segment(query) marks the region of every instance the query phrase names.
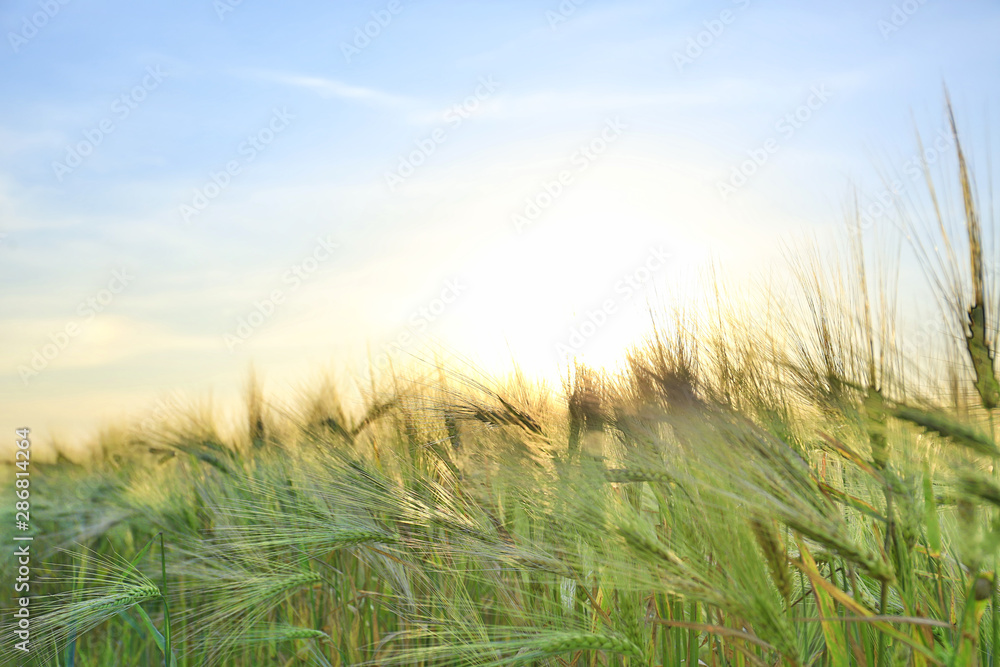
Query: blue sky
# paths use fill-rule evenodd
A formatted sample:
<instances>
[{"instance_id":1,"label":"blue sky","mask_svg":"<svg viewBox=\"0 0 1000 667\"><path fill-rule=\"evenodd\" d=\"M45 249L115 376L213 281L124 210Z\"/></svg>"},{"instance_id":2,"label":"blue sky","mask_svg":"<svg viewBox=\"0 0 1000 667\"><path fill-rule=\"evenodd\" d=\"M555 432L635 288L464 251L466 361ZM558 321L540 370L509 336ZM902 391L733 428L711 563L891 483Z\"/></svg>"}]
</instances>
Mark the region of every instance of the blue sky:
<instances>
[{"instance_id":1,"label":"blue sky","mask_svg":"<svg viewBox=\"0 0 1000 667\"><path fill-rule=\"evenodd\" d=\"M914 129L932 137L944 124L942 84L946 82L974 153L985 157L1000 65L1000 7L990 2L648 2L426 2L286 3L187 1L162 3L5 2L0 10L0 306L2 427L29 426L71 442L103 422L147 410L171 390L227 399L237 394L252 361L275 393L307 383L324 367L349 375L390 347L403 356L435 341L489 364L513 356L540 375L557 371L566 347L596 364L607 363L641 332L649 300L683 292L711 257L741 277L772 267L784 239L837 226L852 186L868 197L878 192L877 168L898 172L915 150ZM755 154L761 164L725 199L718 185ZM594 333L579 334L589 317Z\"/></svg>"}]
</instances>

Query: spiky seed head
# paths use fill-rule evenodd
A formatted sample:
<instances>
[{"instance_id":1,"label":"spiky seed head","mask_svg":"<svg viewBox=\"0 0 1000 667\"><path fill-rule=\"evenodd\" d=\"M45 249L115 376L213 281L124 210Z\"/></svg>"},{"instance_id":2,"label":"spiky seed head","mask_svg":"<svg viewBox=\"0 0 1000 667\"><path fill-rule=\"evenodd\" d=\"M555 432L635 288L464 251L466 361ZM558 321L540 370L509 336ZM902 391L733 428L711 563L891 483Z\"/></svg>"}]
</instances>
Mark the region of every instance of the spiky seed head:
<instances>
[{"instance_id":1,"label":"spiky seed head","mask_svg":"<svg viewBox=\"0 0 1000 667\"><path fill-rule=\"evenodd\" d=\"M631 656L641 660L643 656L642 650L629 640L619 637L609 635L586 633L562 633L538 642L533 648L540 653L552 655L567 653L583 650L598 650L617 653Z\"/></svg>"},{"instance_id":2,"label":"spiky seed head","mask_svg":"<svg viewBox=\"0 0 1000 667\"><path fill-rule=\"evenodd\" d=\"M1000 403L1000 387L994 374L993 359L993 351L986 335L985 308L980 302L969 309L969 331L966 335L967 348L976 378L975 387L985 409L992 410Z\"/></svg>"},{"instance_id":3,"label":"spiky seed head","mask_svg":"<svg viewBox=\"0 0 1000 667\"><path fill-rule=\"evenodd\" d=\"M764 555L774 582L781 593L786 602L790 599L792 591L792 583L788 565L787 552L779 534L775 522L753 518L749 521L756 539Z\"/></svg>"}]
</instances>

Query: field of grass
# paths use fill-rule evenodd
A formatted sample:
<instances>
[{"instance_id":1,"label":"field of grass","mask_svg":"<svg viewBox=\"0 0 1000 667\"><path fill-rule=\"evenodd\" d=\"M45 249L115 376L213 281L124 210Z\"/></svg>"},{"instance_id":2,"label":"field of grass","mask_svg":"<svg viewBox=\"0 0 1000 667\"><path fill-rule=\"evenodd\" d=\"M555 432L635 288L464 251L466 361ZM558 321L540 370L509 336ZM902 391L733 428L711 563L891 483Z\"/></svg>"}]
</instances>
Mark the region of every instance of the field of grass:
<instances>
[{"instance_id":1,"label":"field of grass","mask_svg":"<svg viewBox=\"0 0 1000 667\"><path fill-rule=\"evenodd\" d=\"M442 363L376 378L362 411L346 410L334 382L320 387L293 410L271 403L251 381L244 426L237 438L222 434L207 414L193 409L149 426L106 431L92 463L33 464L33 515L37 528L31 659L14 650L12 629L3 628L3 664L40 665L577 665L992 665L1000 634L994 574L1000 545L1000 473L994 414L1000 401L994 358L998 318L990 208L981 206L960 147L950 180L928 180L929 212L908 220L909 239L853 228L841 260L814 248L794 255L797 295L771 294L737 307L718 295L705 307L658 317L646 343L628 352L625 365L615 375L576 365L556 391L519 376L496 380ZM898 256L914 252L928 279L926 302L939 302L940 335L913 347L897 310ZM10 558L0 561L4 582L13 580Z\"/></svg>"}]
</instances>

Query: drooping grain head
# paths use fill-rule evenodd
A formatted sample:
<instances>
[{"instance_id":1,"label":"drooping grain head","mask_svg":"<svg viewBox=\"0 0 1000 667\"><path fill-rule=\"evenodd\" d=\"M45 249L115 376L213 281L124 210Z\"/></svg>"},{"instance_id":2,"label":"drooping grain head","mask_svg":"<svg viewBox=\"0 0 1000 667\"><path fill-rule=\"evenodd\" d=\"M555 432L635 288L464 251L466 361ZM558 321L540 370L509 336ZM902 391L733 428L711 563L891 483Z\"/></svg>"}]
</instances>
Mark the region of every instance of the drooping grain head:
<instances>
[{"instance_id":1,"label":"drooping grain head","mask_svg":"<svg viewBox=\"0 0 1000 667\"><path fill-rule=\"evenodd\" d=\"M768 564L769 570L776 586L787 603L791 599L792 583L788 562L787 551L779 533L777 525L774 521L754 518L749 521L754 534Z\"/></svg>"}]
</instances>

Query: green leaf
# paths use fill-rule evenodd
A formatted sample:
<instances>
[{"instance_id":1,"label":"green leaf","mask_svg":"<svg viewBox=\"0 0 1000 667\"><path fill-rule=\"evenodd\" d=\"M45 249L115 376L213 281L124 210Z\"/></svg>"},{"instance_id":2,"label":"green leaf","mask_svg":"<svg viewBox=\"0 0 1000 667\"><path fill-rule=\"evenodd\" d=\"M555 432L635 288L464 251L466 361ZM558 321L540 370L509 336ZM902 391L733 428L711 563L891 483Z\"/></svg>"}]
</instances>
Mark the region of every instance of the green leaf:
<instances>
[{"instance_id":1,"label":"green leaf","mask_svg":"<svg viewBox=\"0 0 1000 667\"><path fill-rule=\"evenodd\" d=\"M821 587L813 586L813 592L823 619L821 623L826 643L826 647L830 667L850 667L850 659L844 625L840 621L830 620L837 618L836 603L829 593ZM810 576L819 575L815 562L802 541L800 540L799 545L802 562Z\"/></svg>"},{"instance_id":2,"label":"green leaf","mask_svg":"<svg viewBox=\"0 0 1000 667\"><path fill-rule=\"evenodd\" d=\"M130 562L129 565L122 574L121 579L123 581L135 570L138 563L142 558L151 548L156 538L154 535Z\"/></svg>"},{"instance_id":3,"label":"green leaf","mask_svg":"<svg viewBox=\"0 0 1000 667\"><path fill-rule=\"evenodd\" d=\"M166 654L166 640L162 633L157 629L148 615L141 605L137 605L134 607L152 636L161 653ZM169 666L172 667L176 664L176 659L172 654L170 657ZM134 623L130 623L138 630Z\"/></svg>"}]
</instances>

